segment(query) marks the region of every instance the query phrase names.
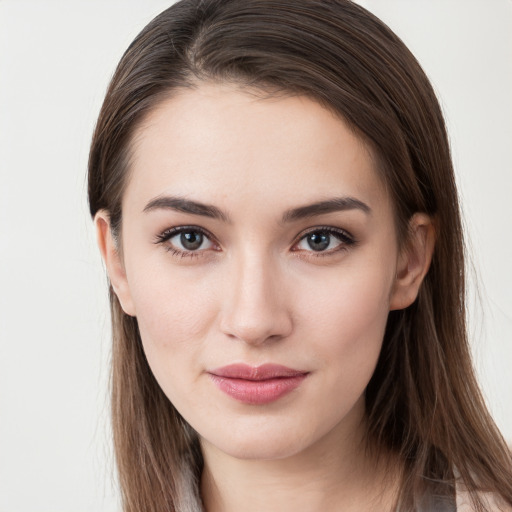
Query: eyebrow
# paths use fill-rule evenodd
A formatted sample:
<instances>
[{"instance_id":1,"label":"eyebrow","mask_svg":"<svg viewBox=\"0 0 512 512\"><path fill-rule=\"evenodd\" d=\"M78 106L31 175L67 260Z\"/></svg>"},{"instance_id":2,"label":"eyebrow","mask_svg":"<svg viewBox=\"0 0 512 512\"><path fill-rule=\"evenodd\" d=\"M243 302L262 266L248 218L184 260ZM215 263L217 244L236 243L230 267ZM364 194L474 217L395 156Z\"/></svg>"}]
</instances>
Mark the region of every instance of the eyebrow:
<instances>
[{"instance_id":1,"label":"eyebrow","mask_svg":"<svg viewBox=\"0 0 512 512\"><path fill-rule=\"evenodd\" d=\"M146 212L152 211L158 209L171 209L176 211L217 219L226 222L230 222L228 215L215 206L183 198L184 197L166 196L160 196L150 201L145 207L143 211Z\"/></svg>"},{"instance_id":2,"label":"eyebrow","mask_svg":"<svg viewBox=\"0 0 512 512\"><path fill-rule=\"evenodd\" d=\"M283 223L295 221L315 216L341 211L354 210L360 210L367 214L371 214L371 208L363 202L353 197L340 197L322 201L289 210L284 213L282 220Z\"/></svg>"},{"instance_id":3,"label":"eyebrow","mask_svg":"<svg viewBox=\"0 0 512 512\"><path fill-rule=\"evenodd\" d=\"M353 197L338 197L287 210L283 215L281 222L286 223L325 214L341 211L354 210L354 209L362 211L367 214L371 214L371 208L363 202ZM231 222L229 216L219 208L215 206L175 196L160 196L151 200L145 207L143 211L147 212L159 209L169 209L185 213L207 217L220 220L224 222Z\"/></svg>"}]
</instances>

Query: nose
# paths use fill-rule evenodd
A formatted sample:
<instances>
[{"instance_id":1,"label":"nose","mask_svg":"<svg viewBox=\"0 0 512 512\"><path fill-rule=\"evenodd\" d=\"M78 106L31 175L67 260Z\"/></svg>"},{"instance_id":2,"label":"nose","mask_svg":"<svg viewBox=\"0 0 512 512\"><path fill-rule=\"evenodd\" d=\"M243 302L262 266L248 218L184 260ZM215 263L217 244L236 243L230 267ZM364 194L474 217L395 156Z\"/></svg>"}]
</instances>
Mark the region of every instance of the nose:
<instances>
[{"instance_id":1,"label":"nose","mask_svg":"<svg viewBox=\"0 0 512 512\"><path fill-rule=\"evenodd\" d=\"M270 341L276 341L289 335L293 327L290 305L286 299L282 273L275 262L269 257L251 255L234 262L229 271L229 276L225 282L223 306L221 312L220 328L223 333L231 338L235 338L250 345L260 345Z\"/></svg>"}]
</instances>

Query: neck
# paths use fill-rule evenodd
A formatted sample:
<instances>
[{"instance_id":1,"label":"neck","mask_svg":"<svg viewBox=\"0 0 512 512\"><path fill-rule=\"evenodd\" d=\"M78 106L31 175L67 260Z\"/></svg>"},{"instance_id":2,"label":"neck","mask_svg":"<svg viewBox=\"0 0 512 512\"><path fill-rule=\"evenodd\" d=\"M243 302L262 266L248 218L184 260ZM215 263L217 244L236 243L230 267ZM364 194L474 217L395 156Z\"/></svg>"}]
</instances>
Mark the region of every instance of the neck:
<instances>
[{"instance_id":1,"label":"neck","mask_svg":"<svg viewBox=\"0 0 512 512\"><path fill-rule=\"evenodd\" d=\"M201 441L204 460L204 468L201 483L203 501L207 512L254 512L264 510L315 512L319 510L327 512L389 512L393 510L397 495L399 476L399 466L396 459L389 455L371 456L360 438L345 435L333 430L312 446L303 451L285 458L268 460L235 458L218 449L205 440Z\"/></svg>"}]
</instances>

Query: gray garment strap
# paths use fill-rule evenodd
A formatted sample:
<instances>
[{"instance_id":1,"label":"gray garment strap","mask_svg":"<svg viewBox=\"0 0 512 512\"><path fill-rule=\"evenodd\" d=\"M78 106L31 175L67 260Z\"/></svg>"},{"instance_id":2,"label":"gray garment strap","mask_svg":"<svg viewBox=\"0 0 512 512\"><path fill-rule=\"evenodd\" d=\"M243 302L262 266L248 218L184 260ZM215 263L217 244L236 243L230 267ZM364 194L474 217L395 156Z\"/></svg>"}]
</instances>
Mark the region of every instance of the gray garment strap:
<instances>
[{"instance_id":1,"label":"gray garment strap","mask_svg":"<svg viewBox=\"0 0 512 512\"><path fill-rule=\"evenodd\" d=\"M434 482L430 481L427 485L423 498L416 512L456 512L457 509L456 504L456 495L453 485L441 482Z\"/></svg>"},{"instance_id":2,"label":"gray garment strap","mask_svg":"<svg viewBox=\"0 0 512 512\"><path fill-rule=\"evenodd\" d=\"M414 507L414 512L457 512L455 487L452 484L444 482L426 481L425 482L425 487L423 496L419 503ZM398 512L398 507L396 511Z\"/></svg>"},{"instance_id":3,"label":"gray garment strap","mask_svg":"<svg viewBox=\"0 0 512 512\"><path fill-rule=\"evenodd\" d=\"M436 496L431 496L431 497L424 499L421 504L417 510L417 512L456 512L457 508L455 498L444 497Z\"/></svg>"}]
</instances>

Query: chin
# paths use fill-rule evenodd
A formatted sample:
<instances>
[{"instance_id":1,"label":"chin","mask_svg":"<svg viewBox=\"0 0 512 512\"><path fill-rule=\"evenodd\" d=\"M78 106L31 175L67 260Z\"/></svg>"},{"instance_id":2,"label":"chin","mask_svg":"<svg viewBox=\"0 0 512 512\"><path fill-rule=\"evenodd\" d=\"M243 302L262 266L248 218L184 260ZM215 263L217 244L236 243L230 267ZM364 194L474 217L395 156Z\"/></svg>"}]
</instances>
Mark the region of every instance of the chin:
<instances>
[{"instance_id":1,"label":"chin","mask_svg":"<svg viewBox=\"0 0 512 512\"><path fill-rule=\"evenodd\" d=\"M234 458L242 460L275 460L284 459L292 456L301 451L300 447L295 446L288 441L281 443L275 441L270 443L266 440L256 442L244 440L243 442L236 444L231 442L225 446L221 446L217 445L217 449L221 450L228 455Z\"/></svg>"},{"instance_id":2,"label":"chin","mask_svg":"<svg viewBox=\"0 0 512 512\"><path fill-rule=\"evenodd\" d=\"M287 428L282 427L274 429L270 428L254 429L249 430L241 428L237 431L216 432L209 436L205 437L201 437L201 442L206 442L211 446L213 445L216 449L234 458L244 460L273 460L284 459L295 455L306 449L315 440L310 440L308 436L303 433L294 432Z\"/></svg>"}]
</instances>

